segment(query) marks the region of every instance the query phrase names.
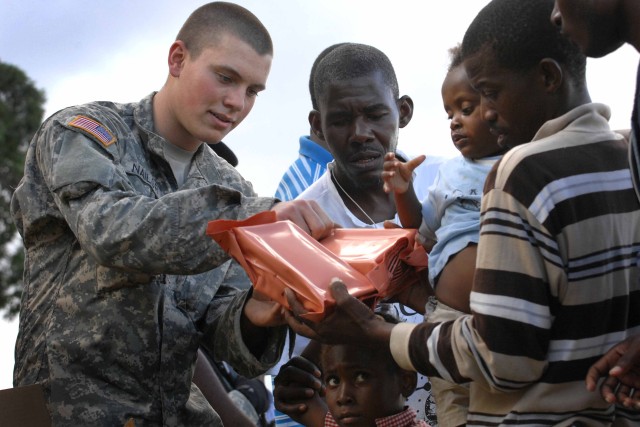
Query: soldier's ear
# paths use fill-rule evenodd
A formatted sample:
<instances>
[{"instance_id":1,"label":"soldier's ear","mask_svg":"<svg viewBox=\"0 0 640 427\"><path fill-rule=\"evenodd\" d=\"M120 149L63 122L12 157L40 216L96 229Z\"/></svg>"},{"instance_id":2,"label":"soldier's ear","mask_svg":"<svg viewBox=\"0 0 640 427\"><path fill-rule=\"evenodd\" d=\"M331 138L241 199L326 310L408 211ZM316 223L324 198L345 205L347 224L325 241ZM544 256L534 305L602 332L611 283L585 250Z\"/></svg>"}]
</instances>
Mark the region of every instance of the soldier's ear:
<instances>
[{"instance_id":1,"label":"soldier's ear","mask_svg":"<svg viewBox=\"0 0 640 427\"><path fill-rule=\"evenodd\" d=\"M187 49L185 44L180 40L176 40L171 46L169 52L168 60L169 70L170 75L174 77L179 77L183 68L189 53Z\"/></svg>"}]
</instances>

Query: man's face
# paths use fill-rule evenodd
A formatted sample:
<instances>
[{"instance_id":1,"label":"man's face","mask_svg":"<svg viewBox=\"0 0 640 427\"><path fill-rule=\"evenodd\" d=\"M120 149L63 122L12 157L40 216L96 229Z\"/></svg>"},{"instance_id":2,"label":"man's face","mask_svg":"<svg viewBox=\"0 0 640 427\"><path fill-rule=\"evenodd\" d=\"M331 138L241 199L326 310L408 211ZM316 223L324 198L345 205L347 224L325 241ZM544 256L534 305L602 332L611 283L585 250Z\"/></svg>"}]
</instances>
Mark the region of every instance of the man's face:
<instances>
[{"instance_id":1,"label":"man's face","mask_svg":"<svg viewBox=\"0 0 640 427\"><path fill-rule=\"evenodd\" d=\"M576 43L587 56L594 57L601 57L615 50L623 44L622 33L625 29L619 28L617 17L618 0L556 0L551 17L551 21L560 28L562 33Z\"/></svg>"},{"instance_id":2,"label":"man's face","mask_svg":"<svg viewBox=\"0 0 640 427\"><path fill-rule=\"evenodd\" d=\"M395 99L390 87L384 83L379 72L368 76L341 81L329 84L318 98L320 112L312 112L312 127L326 142L335 160L336 167L334 171L336 177L342 184L368 187L381 185L381 175L385 153L396 150L401 118L411 113L411 108L406 106L404 102ZM403 119L403 126L409 119Z\"/></svg>"},{"instance_id":3,"label":"man's face","mask_svg":"<svg viewBox=\"0 0 640 427\"><path fill-rule=\"evenodd\" d=\"M195 59L186 48L181 48L184 56L179 69L171 70L175 83L172 92L172 112L176 121L176 131L179 135L175 136L169 140L189 141L195 144L200 142L215 143L219 142L247 116L253 107L258 92L264 89L270 69L272 56L258 54L249 44L230 34L222 35L214 47L206 48Z\"/></svg>"},{"instance_id":4,"label":"man's face","mask_svg":"<svg viewBox=\"0 0 640 427\"><path fill-rule=\"evenodd\" d=\"M481 111L483 119L488 122L491 132L498 137L498 145L504 148L509 148L531 141L540 127L548 120L547 110L543 80L535 67L530 71L524 71L518 72L497 66L492 54L481 52L464 61L463 65L466 71L471 85L481 96Z\"/></svg>"},{"instance_id":5,"label":"man's face","mask_svg":"<svg viewBox=\"0 0 640 427\"><path fill-rule=\"evenodd\" d=\"M375 419L397 414L403 410L405 400L402 394L407 393L401 372L393 371L389 365L390 361L385 357L381 351L364 351L356 346L334 345L324 351L322 359L323 373L323 378L326 388L326 400L328 408L340 426L359 427L376 427Z\"/></svg>"}]
</instances>

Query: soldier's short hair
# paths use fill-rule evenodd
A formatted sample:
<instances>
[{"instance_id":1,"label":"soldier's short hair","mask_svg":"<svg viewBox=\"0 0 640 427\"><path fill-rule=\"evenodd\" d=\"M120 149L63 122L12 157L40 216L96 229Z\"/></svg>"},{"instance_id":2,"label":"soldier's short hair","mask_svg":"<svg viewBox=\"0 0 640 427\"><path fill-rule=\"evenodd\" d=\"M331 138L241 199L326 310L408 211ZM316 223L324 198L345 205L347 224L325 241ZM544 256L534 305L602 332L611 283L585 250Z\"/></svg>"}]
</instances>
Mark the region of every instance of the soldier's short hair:
<instances>
[{"instance_id":1,"label":"soldier's short hair","mask_svg":"<svg viewBox=\"0 0 640 427\"><path fill-rule=\"evenodd\" d=\"M368 45L353 43L344 43L331 51L318 64L314 75L315 79L314 87L316 99L319 102L328 85L334 82L368 76L377 73L381 73L385 84L390 88L395 99L399 99L399 88L395 72L390 60L383 52L376 48Z\"/></svg>"},{"instance_id":2,"label":"soldier's short hair","mask_svg":"<svg viewBox=\"0 0 640 427\"><path fill-rule=\"evenodd\" d=\"M205 48L210 47L224 34L232 34L247 43L260 55L273 55L273 45L269 32L255 15L246 9L236 4L225 2L213 2L204 5L195 10L184 23L176 38L184 42L191 55L197 57Z\"/></svg>"}]
</instances>

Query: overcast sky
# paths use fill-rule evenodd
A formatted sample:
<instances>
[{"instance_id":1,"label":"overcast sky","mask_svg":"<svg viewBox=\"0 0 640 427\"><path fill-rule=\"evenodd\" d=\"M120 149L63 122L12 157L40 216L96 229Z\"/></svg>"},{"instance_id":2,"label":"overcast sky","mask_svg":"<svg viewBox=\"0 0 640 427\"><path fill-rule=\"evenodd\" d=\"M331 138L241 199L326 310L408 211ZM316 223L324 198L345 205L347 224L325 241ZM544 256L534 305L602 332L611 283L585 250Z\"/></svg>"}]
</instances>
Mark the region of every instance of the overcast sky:
<instances>
[{"instance_id":1,"label":"overcast sky","mask_svg":"<svg viewBox=\"0 0 640 427\"><path fill-rule=\"evenodd\" d=\"M441 103L440 88L448 62L447 50L461 40L468 25L487 0L450 0L446 2L393 0L241 0L237 2L252 11L271 32L275 49L274 60L266 91L260 94L252 112L244 122L225 139L240 158L239 169L260 195L273 195L284 169L297 157L299 135L308 134L307 116L311 106L308 93L308 75L313 59L326 47L337 42L358 42L372 45L387 53L395 67L401 92L414 98L415 110L411 123L401 131L399 147L409 153L451 157L457 154L449 138L448 123ZM183 22L204 1L133 0L71 1L67 0L0 0L0 61L18 66L47 94L46 116L66 106L97 100L125 102L136 101L162 86L166 78L168 49ZM635 83L635 74L638 55L633 49L626 47L605 58L589 62L587 76L593 101L608 103L613 109L612 123L613 128L628 128ZM2 321L0 331L4 351L0 353L0 389L10 387L16 326Z\"/></svg>"}]
</instances>

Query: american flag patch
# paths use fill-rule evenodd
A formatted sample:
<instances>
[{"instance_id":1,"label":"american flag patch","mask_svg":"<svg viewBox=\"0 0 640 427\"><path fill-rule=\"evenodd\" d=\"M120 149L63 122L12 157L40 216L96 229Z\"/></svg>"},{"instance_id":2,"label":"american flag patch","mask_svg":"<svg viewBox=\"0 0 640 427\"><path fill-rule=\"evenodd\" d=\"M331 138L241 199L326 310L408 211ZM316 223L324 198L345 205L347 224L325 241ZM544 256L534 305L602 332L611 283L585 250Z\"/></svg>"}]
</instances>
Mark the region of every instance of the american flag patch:
<instances>
[{"instance_id":1,"label":"american flag patch","mask_svg":"<svg viewBox=\"0 0 640 427\"><path fill-rule=\"evenodd\" d=\"M83 130L96 138L106 147L110 145L116 141L116 139L107 128L100 123L88 117L79 115L72 119L67 125Z\"/></svg>"}]
</instances>

